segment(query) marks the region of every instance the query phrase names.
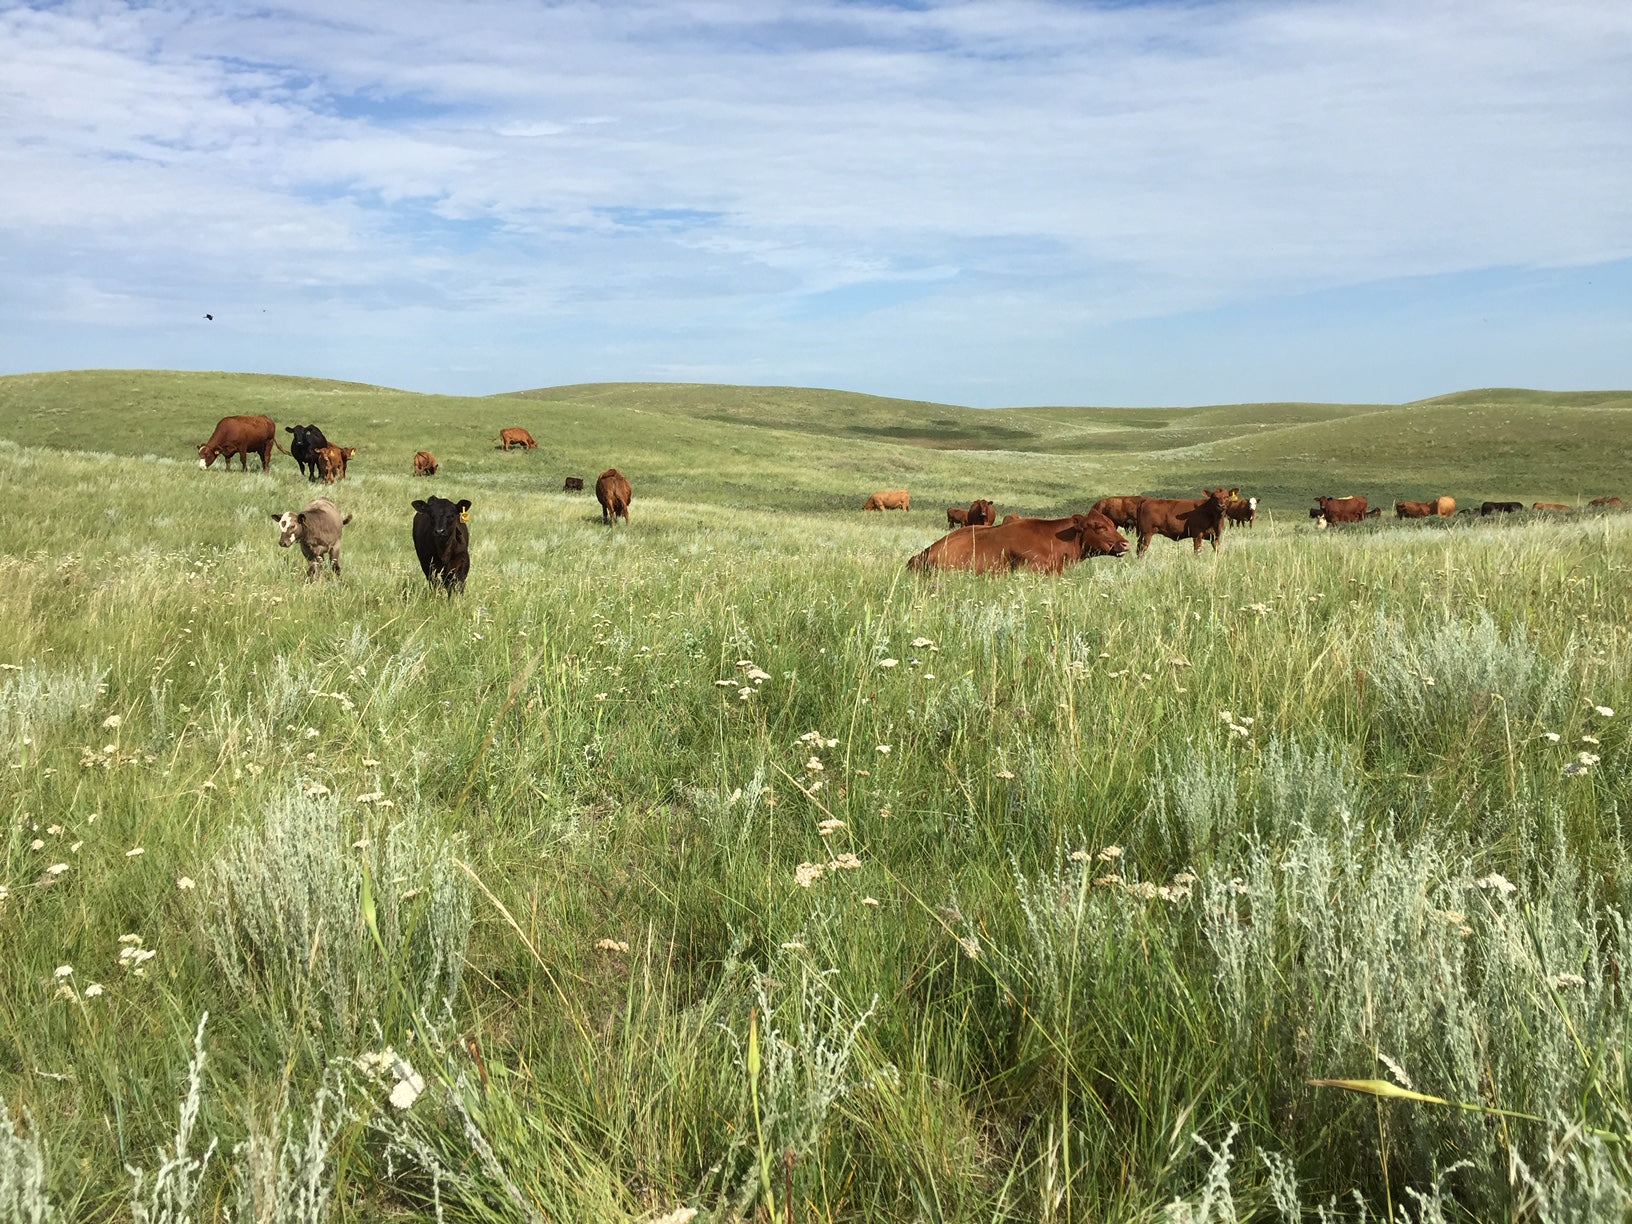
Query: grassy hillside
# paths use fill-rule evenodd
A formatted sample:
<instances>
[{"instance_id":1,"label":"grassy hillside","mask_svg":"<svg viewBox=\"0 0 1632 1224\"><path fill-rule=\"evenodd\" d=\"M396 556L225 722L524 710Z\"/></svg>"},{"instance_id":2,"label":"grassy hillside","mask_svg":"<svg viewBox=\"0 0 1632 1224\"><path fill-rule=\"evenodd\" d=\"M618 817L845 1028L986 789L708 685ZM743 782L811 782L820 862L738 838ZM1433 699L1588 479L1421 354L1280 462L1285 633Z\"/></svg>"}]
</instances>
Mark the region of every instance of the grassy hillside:
<instances>
[{"instance_id":1,"label":"grassy hillside","mask_svg":"<svg viewBox=\"0 0 1632 1224\"><path fill-rule=\"evenodd\" d=\"M1466 505L1488 499L1580 503L1602 494L1632 492L1632 394L1471 391L1413 405L1237 405L1179 409L1025 408L982 410L809 389L632 384L563 387L481 398L429 396L356 384L271 376L120 371L88 371L0 378L0 436L25 445L188 458L221 414L265 411L281 425L315 421L335 440L358 448L360 471L404 472L418 448L436 452L448 477L516 491L558 488L566 474L587 476L616 465L630 477L637 494L711 505L849 513L873 488L908 486L920 507L937 508L985 495L1006 509L1058 513L1114 491L1188 495L1205 485L1230 484L1258 494L1270 513L1300 518L1317 493L1363 493L1378 505L1448 493ZM536 453L503 455L493 445L499 427L528 427L541 444Z\"/></svg>"},{"instance_id":2,"label":"grassy hillside","mask_svg":"<svg viewBox=\"0 0 1632 1224\"><path fill-rule=\"evenodd\" d=\"M987 1222L1348 1218L1590 1220L1632 1213L1632 1019L1621 974L1632 961L1631 515L1310 529L1302 498L1319 489L1570 500L1623 487L1628 398L1483 391L1424 405L975 410L786 388L602 386L464 400L305 379L88 371L0 379L0 816L0 1219L283 1221L305 1200L309 1219L623 1222L775 1220ZM1229 532L1216 556L1159 541L1145 560L1096 560L1056 578L909 575L902 561L940 532L939 504L986 492L1006 509L1080 506L1102 492L1226 482L1267 493L1281 520ZM281 455L267 475L198 471L192 450L220 414L253 411L321 426L360 453L346 482L318 491ZM473 500L470 590L451 600L426 592L410 543L410 500L434 492ZM347 512L343 581L306 585L270 520L323 490ZM559 487L615 462L635 483L632 525L605 529L591 498ZM1470 1107L1357 1095L1315 1079L1383 1080ZM898 483L928 512L863 517L862 495ZM541 441L535 453L496 451L497 428L519 423ZM408 475L420 447L444 460L434 481Z\"/></svg>"}]
</instances>

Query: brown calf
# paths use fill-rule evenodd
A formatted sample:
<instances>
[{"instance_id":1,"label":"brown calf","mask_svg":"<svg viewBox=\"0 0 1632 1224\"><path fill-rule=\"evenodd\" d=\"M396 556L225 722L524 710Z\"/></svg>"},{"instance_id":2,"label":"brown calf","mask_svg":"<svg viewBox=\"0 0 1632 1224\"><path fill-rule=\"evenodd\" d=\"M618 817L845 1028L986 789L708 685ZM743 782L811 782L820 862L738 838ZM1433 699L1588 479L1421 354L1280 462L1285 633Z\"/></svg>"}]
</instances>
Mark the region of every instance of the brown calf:
<instances>
[{"instance_id":1,"label":"brown calf","mask_svg":"<svg viewBox=\"0 0 1632 1224\"><path fill-rule=\"evenodd\" d=\"M518 445L526 449L535 449L537 444L527 430L523 428L502 428L499 433L499 448L507 451Z\"/></svg>"},{"instance_id":2,"label":"brown calf","mask_svg":"<svg viewBox=\"0 0 1632 1224\"><path fill-rule=\"evenodd\" d=\"M1203 539L1210 540L1214 551L1218 550L1227 501L1227 491L1223 489L1209 490L1205 499L1142 499L1137 514L1138 556L1143 556L1152 538L1158 535L1177 541L1191 539L1195 552L1199 553Z\"/></svg>"},{"instance_id":3,"label":"brown calf","mask_svg":"<svg viewBox=\"0 0 1632 1224\"><path fill-rule=\"evenodd\" d=\"M882 511L894 509L910 512L910 497L907 489L885 490L871 494L862 507L863 511Z\"/></svg>"},{"instance_id":4,"label":"brown calf","mask_svg":"<svg viewBox=\"0 0 1632 1224\"><path fill-rule=\"evenodd\" d=\"M431 452L421 450L416 453L413 459L415 476L433 476L437 473L438 465L436 458Z\"/></svg>"}]
</instances>

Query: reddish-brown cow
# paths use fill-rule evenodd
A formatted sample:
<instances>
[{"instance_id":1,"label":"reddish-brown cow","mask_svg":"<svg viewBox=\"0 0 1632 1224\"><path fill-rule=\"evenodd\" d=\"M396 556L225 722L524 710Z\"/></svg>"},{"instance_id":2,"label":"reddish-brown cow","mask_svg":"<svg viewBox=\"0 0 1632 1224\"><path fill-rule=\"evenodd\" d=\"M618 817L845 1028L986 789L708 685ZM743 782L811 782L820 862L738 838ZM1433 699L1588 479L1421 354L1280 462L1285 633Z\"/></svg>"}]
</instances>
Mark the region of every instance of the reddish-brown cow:
<instances>
[{"instance_id":1,"label":"reddish-brown cow","mask_svg":"<svg viewBox=\"0 0 1632 1224\"><path fill-rule=\"evenodd\" d=\"M507 451L518 445L526 449L535 449L537 445L528 431L523 428L502 428L499 434L499 448Z\"/></svg>"},{"instance_id":2,"label":"reddish-brown cow","mask_svg":"<svg viewBox=\"0 0 1632 1224\"><path fill-rule=\"evenodd\" d=\"M629 482L616 468L605 470L598 478L596 484L596 497L603 510L603 522L613 526L621 515L626 525L629 521L628 508L632 498L632 491Z\"/></svg>"},{"instance_id":3,"label":"reddish-brown cow","mask_svg":"<svg viewBox=\"0 0 1632 1224\"><path fill-rule=\"evenodd\" d=\"M1311 518L1323 520L1327 523L1356 523L1362 521L1367 515L1367 499L1363 496L1321 497L1316 499L1317 507L1309 513Z\"/></svg>"},{"instance_id":4,"label":"reddish-brown cow","mask_svg":"<svg viewBox=\"0 0 1632 1224\"><path fill-rule=\"evenodd\" d=\"M1116 527L1126 530L1136 530L1139 504L1145 499L1138 496L1110 496L1101 499L1092 507L1093 511L1105 515Z\"/></svg>"},{"instance_id":5,"label":"reddish-brown cow","mask_svg":"<svg viewBox=\"0 0 1632 1224\"><path fill-rule=\"evenodd\" d=\"M1589 502L1589 507L1604 508L1619 507L1623 504L1621 498L1617 496L1606 496L1593 499Z\"/></svg>"},{"instance_id":6,"label":"reddish-brown cow","mask_svg":"<svg viewBox=\"0 0 1632 1224\"><path fill-rule=\"evenodd\" d=\"M1231 522L1240 525L1252 526L1256 516L1257 496L1241 498L1237 489L1231 495L1226 505L1226 515Z\"/></svg>"},{"instance_id":7,"label":"reddish-brown cow","mask_svg":"<svg viewBox=\"0 0 1632 1224\"><path fill-rule=\"evenodd\" d=\"M883 511L895 509L910 513L910 498L908 490L883 490L871 494L862 507L863 511Z\"/></svg>"},{"instance_id":8,"label":"reddish-brown cow","mask_svg":"<svg viewBox=\"0 0 1632 1224\"><path fill-rule=\"evenodd\" d=\"M1437 502L1415 502L1402 500L1397 502L1395 508L1397 519L1411 519L1431 517L1437 516Z\"/></svg>"},{"instance_id":9,"label":"reddish-brown cow","mask_svg":"<svg viewBox=\"0 0 1632 1224\"><path fill-rule=\"evenodd\" d=\"M414 476L434 476L438 469L438 463L433 453L421 450L414 455Z\"/></svg>"},{"instance_id":10,"label":"reddish-brown cow","mask_svg":"<svg viewBox=\"0 0 1632 1224\"><path fill-rule=\"evenodd\" d=\"M331 484L346 477L349 459L355 456L356 452L355 448L338 446L331 443L315 451L313 456L322 482Z\"/></svg>"},{"instance_id":11,"label":"reddish-brown cow","mask_svg":"<svg viewBox=\"0 0 1632 1224\"><path fill-rule=\"evenodd\" d=\"M949 533L909 560L908 568L916 570L943 569L983 573L1021 569L1053 574L1090 556L1106 555L1119 556L1127 551L1127 542L1104 515L1094 512L1057 519L1015 519L996 526L963 527Z\"/></svg>"},{"instance_id":12,"label":"reddish-brown cow","mask_svg":"<svg viewBox=\"0 0 1632 1224\"><path fill-rule=\"evenodd\" d=\"M230 468L231 457L240 457L241 469L247 471L247 458L252 452L261 456L264 472L269 469L271 453L276 442L276 426L270 417L258 414L223 417L217 424L209 440L198 448L200 468L209 468L218 456L226 456L226 466Z\"/></svg>"},{"instance_id":13,"label":"reddish-brown cow","mask_svg":"<svg viewBox=\"0 0 1632 1224\"><path fill-rule=\"evenodd\" d=\"M1142 499L1137 514L1138 556L1143 556L1152 538L1158 535L1177 541L1191 539L1195 552L1199 553L1203 540L1210 540L1214 551L1218 550L1227 501L1227 491L1223 489L1208 490L1205 499Z\"/></svg>"}]
</instances>

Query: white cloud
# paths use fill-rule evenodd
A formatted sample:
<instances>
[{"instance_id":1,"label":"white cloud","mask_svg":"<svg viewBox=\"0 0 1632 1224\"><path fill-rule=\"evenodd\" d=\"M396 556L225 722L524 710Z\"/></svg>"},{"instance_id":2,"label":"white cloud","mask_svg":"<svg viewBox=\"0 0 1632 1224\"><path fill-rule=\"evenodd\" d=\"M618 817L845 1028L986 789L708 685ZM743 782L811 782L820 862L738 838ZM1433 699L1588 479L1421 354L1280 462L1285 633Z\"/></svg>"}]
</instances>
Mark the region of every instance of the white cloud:
<instances>
[{"instance_id":1,"label":"white cloud","mask_svg":"<svg viewBox=\"0 0 1632 1224\"><path fill-rule=\"evenodd\" d=\"M1031 353L1000 335L1046 335L1063 344L1110 324L1398 278L1611 262L1632 257L1632 9L1618 3L1246 3L1113 6L992 0L910 9L849 3L445 4L322 4L300 0L245 17L234 6L81 4L0 12L0 238L28 315L86 323L84 364L97 364L95 328L128 307L131 323L231 294L352 319L425 309L483 316L491 327L587 326L631 368L574 371L576 376L636 377L678 366L731 370L781 320L797 320L758 361L801 370L802 328L839 374L848 350L874 375L889 362L875 347L940 334L998 381ZM485 390L534 381L518 351ZM275 362L281 325L270 321L261 368L294 368L298 352ZM26 337L0 361L14 368L41 350ZM867 313L856 337L840 320Z\"/></svg>"}]
</instances>

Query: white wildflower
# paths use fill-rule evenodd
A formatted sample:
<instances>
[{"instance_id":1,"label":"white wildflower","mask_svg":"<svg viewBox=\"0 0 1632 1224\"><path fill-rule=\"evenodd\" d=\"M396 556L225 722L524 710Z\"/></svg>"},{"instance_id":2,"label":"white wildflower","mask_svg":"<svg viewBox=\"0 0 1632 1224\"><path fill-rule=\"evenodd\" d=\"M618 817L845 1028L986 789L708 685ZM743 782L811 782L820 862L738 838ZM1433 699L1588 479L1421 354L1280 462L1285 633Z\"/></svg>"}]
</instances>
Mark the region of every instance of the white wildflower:
<instances>
[{"instance_id":1,"label":"white wildflower","mask_svg":"<svg viewBox=\"0 0 1632 1224\"><path fill-rule=\"evenodd\" d=\"M731 679L719 679L714 682L716 687L736 687L736 681Z\"/></svg>"},{"instance_id":2,"label":"white wildflower","mask_svg":"<svg viewBox=\"0 0 1632 1224\"><path fill-rule=\"evenodd\" d=\"M888 744L878 744L876 750L880 755L889 755L892 750L891 746Z\"/></svg>"},{"instance_id":3,"label":"white wildflower","mask_svg":"<svg viewBox=\"0 0 1632 1224\"><path fill-rule=\"evenodd\" d=\"M57 966L53 973L53 977L60 980L72 976L73 970L71 966L65 964Z\"/></svg>"},{"instance_id":4,"label":"white wildflower","mask_svg":"<svg viewBox=\"0 0 1632 1224\"><path fill-rule=\"evenodd\" d=\"M1414 1091L1414 1085L1410 1077L1398 1063L1387 1055L1379 1051L1378 1056L1394 1077L1397 1083L1408 1090Z\"/></svg>"},{"instance_id":5,"label":"white wildflower","mask_svg":"<svg viewBox=\"0 0 1632 1224\"><path fill-rule=\"evenodd\" d=\"M49 875L54 876L59 876L69 870L69 864L60 862L51 865L46 870Z\"/></svg>"},{"instance_id":6,"label":"white wildflower","mask_svg":"<svg viewBox=\"0 0 1632 1224\"><path fill-rule=\"evenodd\" d=\"M47 833L53 836L61 836L65 831L62 825L53 824L47 827Z\"/></svg>"},{"instance_id":7,"label":"white wildflower","mask_svg":"<svg viewBox=\"0 0 1632 1224\"><path fill-rule=\"evenodd\" d=\"M145 852L144 847L133 847L125 852L126 858L133 858L142 856Z\"/></svg>"},{"instance_id":8,"label":"white wildflower","mask_svg":"<svg viewBox=\"0 0 1632 1224\"><path fill-rule=\"evenodd\" d=\"M331 793L328 787L320 783L315 782L308 785L305 789L304 793L307 798L320 798L328 795Z\"/></svg>"},{"instance_id":9,"label":"white wildflower","mask_svg":"<svg viewBox=\"0 0 1632 1224\"><path fill-rule=\"evenodd\" d=\"M811 773L818 773L823 771L825 767L819 759L813 755L806 762L804 768Z\"/></svg>"},{"instance_id":10,"label":"white wildflower","mask_svg":"<svg viewBox=\"0 0 1632 1224\"><path fill-rule=\"evenodd\" d=\"M996 771L995 777L1004 780L1014 780L1015 774L1007 769Z\"/></svg>"},{"instance_id":11,"label":"white wildflower","mask_svg":"<svg viewBox=\"0 0 1632 1224\"><path fill-rule=\"evenodd\" d=\"M861 903L864 905L872 907L877 907L881 904L876 898L868 896L870 897L863 897Z\"/></svg>"},{"instance_id":12,"label":"white wildflower","mask_svg":"<svg viewBox=\"0 0 1632 1224\"><path fill-rule=\"evenodd\" d=\"M806 945L797 940L790 940L780 944L781 950L792 951L801 951L806 949Z\"/></svg>"},{"instance_id":13,"label":"white wildflower","mask_svg":"<svg viewBox=\"0 0 1632 1224\"><path fill-rule=\"evenodd\" d=\"M817 827L821 836L825 837L838 830L846 827L846 822L836 818L830 818L820 821Z\"/></svg>"},{"instance_id":14,"label":"white wildflower","mask_svg":"<svg viewBox=\"0 0 1632 1224\"><path fill-rule=\"evenodd\" d=\"M1091 857L1090 853L1084 849L1079 849L1072 852L1069 857L1071 861L1080 862L1088 861Z\"/></svg>"},{"instance_id":15,"label":"white wildflower","mask_svg":"<svg viewBox=\"0 0 1632 1224\"><path fill-rule=\"evenodd\" d=\"M1517 886L1500 873L1493 872L1474 881L1477 887L1486 890L1494 890L1503 895L1509 895L1517 891Z\"/></svg>"},{"instance_id":16,"label":"white wildflower","mask_svg":"<svg viewBox=\"0 0 1632 1224\"><path fill-rule=\"evenodd\" d=\"M1593 745L1598 745L1602 742L1596 737L1589 734L1581 736L1581 742Z\"/></svg>"},{"instance_id":17,"label":"white wildflower","mask_svg":"<svg viewBox=\"0 0 1632 1224\"><path fill-rule=\"evenodd\" d=\"M100 997L104 992L104 987L99 983L92 983L86 984L83 994L86 999Z\"/></svg>"},{"instance_id":18,"label":"white wildflower","mask_svg":"<svg viewBox=\"0 0 1632 1224\"><path fill-rule=\"evenodd\" d=\"M183 891L188 891L193 890L196 886L195 881L189 877L184 875L177 878L176 883L178 890Z\"/></svg>"},{"instance_id":19,"label":"white wildflower","mask_svg":"<svg viewBox=\"0 0 1632 1224\"><path fill-rule=\"evenodd\" d=\"M30 843L30 849L37 851L43 849L45 844L43 839L35 838Z\"/></svg>"},{"instance_id":20,"label":"white wildflower","mask_svg":"<svg viewBox=\"0 0 1632 1224\"><path fill-rule=\"evenodd\" d=\"M116 729L120 727L122 723L122 717L117 714L111 714L102 721L102 727L106 729Z\"/></svg>"},{"instance_id":21,"label":"white wildflower","mask_svg":"<svg viewBox=\"0 0 1632 1224\"><path fill-rule=\"evenodd\" d=\"M1549 980L1553 987L1560 990L1574 988L1585 987L1586 979L1580 975L1572 973L1562 973L1552 976Z\"/></svg>"},{"instance_id":22,"label":"white wildflower","mask_svg":"<svg viewBox=\"0 0 1632 1224\"><path fill-rule=\"evenodd\" d=\"M855 870L860 868L862 864L858 857L853 853L840 853L827 865L830 869L839 870Z\"/></svg>"},{"instance_id":23,"label":"white wildflower","mask_svg":"<svg viewBox=\"0 0 1632 1224\"><path fill-rule=\"evenodd\" d=\"M1560 733L1549 731L1545 731L1541 733L1541 737L1547 740L1551 743L1556 744L1560 742L1561 738Z\"/></svg>"},{"instance_id":24,"label":"white wildflower","mask_svg":"<svg viewBox=\"0 0 1632 1224\"><path fill-rule=\"evenodd\" d=\"M757 690L752 687L745 686L738 689L738 696L740 700L747 700L753 696Z\"/></svg>"},{"instance_id":25,"label":"white wildflower","mask_svg":"<svg viewBox=\"0 0 1632 1224\"><path fill-rule=\"evenodd\" d=\"M596 950L620 953L629 953L629 944L625 941L616 940L611 938L602 938L597 940L595 946Z\"/></svg>"},{"instance_id":26,"label":"white wildflower","mask_svg":"<svg viewBox=\"0 0 1632 1224\"><path fill-rule=\"evenodd\" d=\"M140 934L132 933L119 935L117 942L122 945L127 946L140 946L143 942Z\"/></svg>"},{"instance_id":27,"label":"white wildflower","mask_svg":"<svg viewBox=\"0 0 1632 1224\"><path fill-rule=\"evenodd\" d=\"M1123 847L1115 845L1108 845L1099 851L1097 857L1102 861L1111 862L1122 857L1124 853Z\"/></svg>"},{"instance_id":28,"label":"white wildflower","mask_svg":"<svg viewBox=\"0 0 1632 1224\"><path fill-rule=\"evenodd\" d=\"M391 1090L388 1099L391 1105L399 1110L408 1110L425 1090L424 1080L406 1061L399 1058L393 1063L392 1070L398 1081Z\"/></svg>"},{"instance_id":29,"label":"white wildflower","mask_svg":"<svg viewBox=\"0 0 1632 1224\"><path fill-rule=\"evenodd\" d=\"M795 882L799 886L807 889L824 874L825 868L819 864L806 862L800 864L795 870Z\"/></svg>"},{"instance_id":30,"label":"white wildflower","mask_svg":"<svg viewBox=\"0 0 1632 1224\"><path fill-rule=\"evenodd\" d=\"M1599 755L1592 753L1584 751L1579 753L1578 759L1583 766L1590 767L1599 763L1601 759Z\"/></svg>"},{"instance_id":31,"label":"white wildflower","mask_svg":"<svg viewBox=\"0 0 1632 1224\"><path fill-rule=\"evenodd\" d=\"M893 658L885 658L878 662L878 667L887 669L897 667L900 660Z\"/></svg>"},{"instance_id":32,"label":"white wildflower","mask_svg":"<svg viewBox=\"0 0 1632 1224\"><path fill-rule=\"evenodd\" d=\"M1594 705L1593 709L1596 714L1604 718L1609 718L1613 717L1615 712L1612 707L1601 705Z\"/></svg>"},{"instance_id":33,"label":"white wildflower","mask_svg":"<svg viewBox=\"0 0 1632 1224\"><path fill-rule=\"evenodd\" d=\"M967 956L973 960L979 958L980 950L978 940L974 935L958 938L957 942Z\"/></svg>"},{"instance_id":34,"label":"white wildflower","mask_svg":"<svg viewBox=\"0 0 1632 1224\"><path fill-rule=\"evenodd\" d=\"M382 791L370 791L356 796L355 802L361 805L367 805L374 804L385 797Z\"/></svg>"},{"instance_id":35,"label":"white wildflower","mask_svg":"<svg viewBox=\"0 0 1632 1224\"><path fill-rule=\"evenodd\" d=\"M680 1207L669 1213L652 1221L651 1224L690 1224L698 1214L698 1209L693 1207Z\"/></svg>"},{"instance_id":36,"label":"white wildflower","mask_svg":"<svg viewBox=\"0 0 1632 1224\"><path fill-rule=\"evenodd\" d=\"M931 639L921 636L913 638L910 644L915 648L933 648L935 644Z\"/></svg>"}]
</instances>

